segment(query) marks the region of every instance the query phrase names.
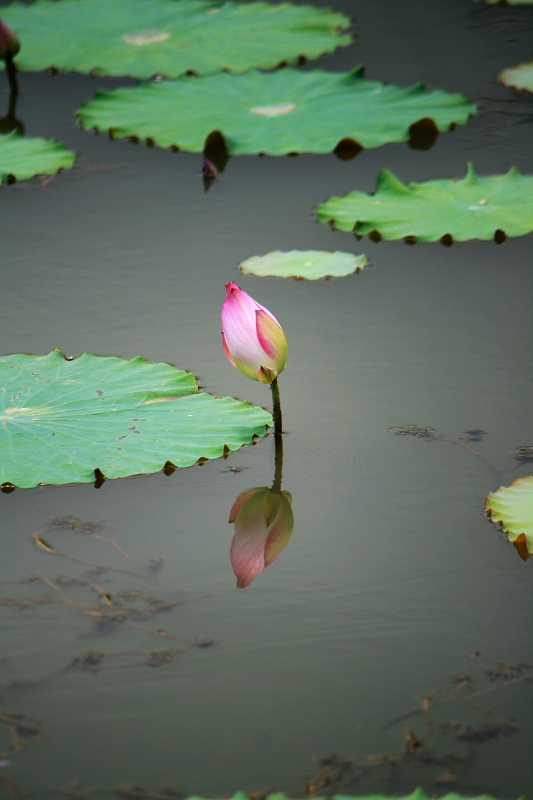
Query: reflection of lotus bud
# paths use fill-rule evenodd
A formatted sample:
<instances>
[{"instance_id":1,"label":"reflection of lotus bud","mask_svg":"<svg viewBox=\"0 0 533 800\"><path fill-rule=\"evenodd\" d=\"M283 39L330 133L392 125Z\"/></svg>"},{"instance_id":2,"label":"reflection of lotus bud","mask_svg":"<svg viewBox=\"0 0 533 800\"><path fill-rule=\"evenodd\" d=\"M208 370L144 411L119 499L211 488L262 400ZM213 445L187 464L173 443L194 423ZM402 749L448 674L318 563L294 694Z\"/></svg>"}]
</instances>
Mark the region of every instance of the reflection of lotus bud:
<instances>
[{"instance_id":1,"label":"reflection of lotus bud","mask_svg":"<svg viewBox=\"0 0 533 800\"><path fill-rule=\"evenodd\" d=\"M231 543L230 556L232 567L237 579L237 588L245 588L268 566L277 558L287 545L293 531L294 521L291 505L292 499L289 492L277 492L267 487L257 487L245 491L237 498L231 510L229 522L235 522L235 532Z\"/></svg>"},{"instance_id":2,"label":"reflection of lotus bud","mask_svg":"<svg viewBox=\"0 0 533 800\"><path fill-rule=\"evenodd\" d=\"M14 31L5 23L0 18L0 59L7 61L11 61L14 56L20 51L20 43Z\"/></svg>"},{"instance_id":3,"label":"reflection of lotus bud","mask_svg":"<svg viewBox=\"0 0 533 800\"><path fill-rule=\"evenodd\" d=\"M286 365L288 352L287 340L281 327L272 314L232 281L226 285L227 294L222 307L222 334L224 350L230 362L249 378L271 384Z\"/></svg>"}]
</instances>

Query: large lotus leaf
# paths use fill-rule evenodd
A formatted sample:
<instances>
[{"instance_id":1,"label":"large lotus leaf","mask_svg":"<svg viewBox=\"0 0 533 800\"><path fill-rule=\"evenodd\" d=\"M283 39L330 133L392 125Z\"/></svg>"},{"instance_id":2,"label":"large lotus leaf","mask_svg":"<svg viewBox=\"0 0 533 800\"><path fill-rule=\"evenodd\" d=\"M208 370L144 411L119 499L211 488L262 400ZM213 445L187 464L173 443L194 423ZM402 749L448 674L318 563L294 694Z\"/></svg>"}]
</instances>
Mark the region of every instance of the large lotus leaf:
<instances>
[{"instance_id":1,"label":"large lotus leaf","mask_svg":"<svg viewBox=\"0 0 533 800\"><path fill-rule=\"evenodd\" d=\"M509 542L525 541L528 553L533 554L533 475L516 479L509 487L501 487L494 493L489 493L485 502L486 510L492 522L499 523L508 536Z\"/></svg>"},{"instance_id":2,"label":"large lotus leaf","mask_svg":"<svg viewBox=\"0 0 533 800\"><path fill-rule=\"evenodd\" d=\"M377 147L387 142L409 140L411 127L422 119L431 118L438 130L447 130L452 124L465 122L476 108L464 96L441 91L427 92L419 84L407 89L365 80L362 66L348 73L286 69L266 74L254 70L239 76L224 73L198 78L187 76L172 82L143 84L137 87L98 92L94 101L82 104L77 116L85 128L111 132L116 137L134 136L143 139L148 138L161 147L173 146L192 152L202 152L207 135L215 131L223 133L229 153L282 155L292 152L328 153L335 149L341 140L352 139L364 148Z\"/></svg>"},{"instance_id":3,"label":"large lotus leaf","mask_svg":"<svg viewBox=\"0 0 533 800\"><path fill-rule=\"evenodd\" d=\"M268 68L283 62L295 62L302 56L314 58L350 43L352 37L340 31L351 23L347 16L327 10L288 3L273 5L263 2L241 3L210 0L72 0L38 0L28 7L15 3L2 10L2 17L17 33L22 45L16 60L20 70L40 70L52 67L62 70L111 75L129 75L146 79L158 73L173 78L190 70L200 74L212 73L222 69L243 72L252 66Z\"/></svg>"},{"instance_id":4,"label":"large lotus leaf","mask_svg":"<svg viewBox=\"0 0 533 800\"><path fill-rule=\"evenodd\" d=\"M533 61L522 63L513 68L508 68L502 71L498 78L499 83L517 89L533 92Z\"/></svg>"},{"instance_id":5,"label":"large lotus leaf","mask_svg":"<svg viewBox=\"0 0 533 800\"><path fill-rule=\"evenodd\" d=\"M344 252L331 252L311 250L307 251L292 250L288 252L274 251L268 253L263 256L253 256L241 263L240 270L246 274L253 274L260 277L274 276L276 277L315 280L322 278L337 277L343 277L353 273L358 272L366 266L367 260L364 254L357 256L353 254Z\"/></svg>"},{"instance_id":6,"label":"large lotus leaf","mask_svg":"<svg viewBox=\"0 0 533 800\"><path fill-rule=\"evenodd\" d=\"M0 182L28 179L38 174L52 174L63 168L71 167L76 157L74 152L66 149L64 145L52 139L34 138L23 138L15 130L5 135L0 135Z\"/></svg>"},{"instance_id":7,"label":"large lotus leaf","mask_svg":"<svg viewBox=\"0 0 533 800\"><path fill-rule=\"evenodd\" d=\"M225 447L234 450L265 432L265 426L272 423L271 415L264 410L229 397L217 398L199 392L194 376L163 363L150 363L140 358L125 360L114 357L101 357L86 353L73 360L67 360L59 350L44 356L14 355L0 357L0 482L26 488L42 483L57 484L94 481L96 469L108 478L117 478L139 473L151 473L162 469L167 461L178 467L190 466L202 458L212 459L222 455Z\"/></svg>"},{"instance_id":8,"label":"large lotus leaf","mask_svg":"<svg viewBox=\"0 0 533 800\"><path fill-rule=\"evenodd\" d=\"M377 232L380 237L391 240L407 237L411 240L434 241L441 239L445 241L477 239L502 241L507 236L516 238L533 230L533 176L523 175L514 167L506 175L480 176L475 174L473 166L469 163L466 177L460 180L440 179L405 185L388 170L382 170L378 175L375 194L370 195L355 190L342 198L333 197L317 207L318 220L343 231L351 231L360 236Z\"/></svg>"}]
</instances>

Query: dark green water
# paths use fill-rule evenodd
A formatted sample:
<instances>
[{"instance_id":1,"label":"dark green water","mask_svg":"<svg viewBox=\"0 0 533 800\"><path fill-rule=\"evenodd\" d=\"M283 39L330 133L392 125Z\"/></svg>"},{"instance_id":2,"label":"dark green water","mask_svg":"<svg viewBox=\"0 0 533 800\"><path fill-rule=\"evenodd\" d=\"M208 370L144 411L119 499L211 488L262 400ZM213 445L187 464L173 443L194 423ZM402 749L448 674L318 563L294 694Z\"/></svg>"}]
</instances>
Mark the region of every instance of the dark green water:
<instances>
[{"instance_id":1,"label":"dark green water","mask_svg":"<svg viewBox=\"0 0 533 800\"><path fill-rule=\"evenodd\" d=\"M268 388L246 380L226 361L220 343L220 310L226 282L233 279L276 315L289 338L290 364L280 380L286 432L282 487L293 494L294 534L284 553L246 591L237 591L228 553L233 529L226 521L234 499L244 488L271 484L274 468L273 436L202 467L90 486L44 487L0 495L3 551L1 580L79 578L88 568L37 550L30 535L63 514L105 523L100 534L117 540L136 560L165 559L153 583L112 572L94 579L111 595L130 588L171 601L194 600L138 624L162 628L180 638L215 640L215 647L189 650L158 668L141 665L153 652L180 646L174 640L124 625L100 635L81 608L57 602L17 611L1 606L0 707L43 721L47 735L13 754L6 773L28 792L65 789L71 779L107 790L127 782L215 796L264 786L301 793L319 758L332 752L351 760L403 749L407 724L442 756L454 750L467 760L451 767L435 762L378 768L343 788L344 793L407 792L420 784L436 795L454 787L471 794L489 791L506 798L533 792L531 686L525 680L500 687L476 701L502 718L514 717L519 732L469 747L448 736L428 737L421 716L381 729L390 721L417 708L422 697L458 672L480 677L488 664L468 657L475 649L506 663L533 662L531 568L484 515L485 494L532 470L511 458L517 446L532 444L532 238L451 246L357 241L313 221L316 203L356 188L372 192L378 171L386 166L405 181L463 175L470 159L481 174L506 172L513 165L531 174L532 101L496 84L500 70L531 58L532 9L488 8L468 0L339 2L334 5L354 18L355 43L318 63L326 69L348 69L363 62L369 78L462 92L481 106L478 115L421 152L400 143L364 152L348 163L327 157L231 158L222 178L204 195L198 156L152 149L83 132L73 122L75 110L100 87L125 83L73 75L21 74L18 113L29 135L53 136L80 154L75 166L43 187L37 181L0 189L1 352L45 353L57 346L70 356L85 352L169 362L196 373L206 390L269 405ZM353 278L307 283L240 276L236 266L250 255L291 248L365 251L373 266ZM411 423L431 426L455 439L472 427L489 431L474 447L504 473L498 476L460 446L391 435L388 428ZM107 542L60 531L43 535L55 548L82 559L133 569ZM106 653L101 671L71 670L23 692L13 681L42 681L88 650ZM476 726L491 718L456 702L435 710L435 726L455 718ZM55 592L46 586L5 584L1 596L34 597ZM102 602L85 587L64 586L69 598L95 606ZM455 776L447 784L435 781L447 769Z\"/></svg>"}]
</instances>

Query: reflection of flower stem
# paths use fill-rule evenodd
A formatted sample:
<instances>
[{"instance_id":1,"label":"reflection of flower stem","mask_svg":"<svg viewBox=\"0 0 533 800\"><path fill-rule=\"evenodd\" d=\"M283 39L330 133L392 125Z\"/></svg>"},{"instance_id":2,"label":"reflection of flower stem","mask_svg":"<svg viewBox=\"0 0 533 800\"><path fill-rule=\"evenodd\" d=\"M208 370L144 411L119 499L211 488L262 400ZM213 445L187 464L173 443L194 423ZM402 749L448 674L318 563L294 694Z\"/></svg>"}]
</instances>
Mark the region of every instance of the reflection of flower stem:
<instances>
[{"instance_id":1,"label":"reflection of flower stem","mask_svg":"<svg viewBox=\"0 0 533 800\"><path fill-rule=\"evenodd\" d=\"M281 492L282 475L283 453L283 439L281 433L275 433L275 474L272 486L272 491L279 493Z\"/></svg>"},{"instance_id":2,"label":"reflection of flower stem","mask_svg":"<svg viewBox=\"0 0 533 800\"><path fill-rule=\"evenodd\" d=\"M10 100L15 101L18 94L18 84L16 76L17 72L17 68L15 64L12 59L6 57L5 64L5 68L7 76L11 94Z\"/></svg>"},{"instance_id":3,"label":"reflection of flower stem","mask_svg":"<svg viewBox=\"0 0 533 800\"><path fill-rule=\"evenodd\" d=\"M274 428L275 434L282 434L282 416L278 383L277 376L272 382L271 386L273 407Z\"/></svg>"},{"instance_id":4,"label":"reflection of flower stem","mask_svg":"<svg viewBox=\"0 0 533 800\"><path fill-rule=\"evenodd\" d=\"M9 93L9 100L7 113L5 117L0 118L0 134L6 134L15 129L20 135L24 135L24 127L22 122L16 118L15 114L18 95L18 84L16 76L17 70L16 66L13 61L9 59L5 59L5 70L7 75L10 92Z\"/></svg>"}]
</instances>

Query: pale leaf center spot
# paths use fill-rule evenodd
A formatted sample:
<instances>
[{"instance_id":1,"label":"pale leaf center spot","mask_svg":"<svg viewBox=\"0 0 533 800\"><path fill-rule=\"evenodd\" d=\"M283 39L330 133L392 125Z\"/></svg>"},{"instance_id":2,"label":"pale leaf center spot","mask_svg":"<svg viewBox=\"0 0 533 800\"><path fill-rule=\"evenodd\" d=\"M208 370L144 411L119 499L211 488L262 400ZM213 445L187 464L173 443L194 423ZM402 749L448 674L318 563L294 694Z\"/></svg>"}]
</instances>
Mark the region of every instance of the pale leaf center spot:
<instances>
[{"instance_id":1,"label":"pale leaf center spot","mask_svg":"<svg viewBox=\"0 0 533 800\"><path fill-rule=\"evenodd\" d=\"M121 40L128 44L138 46L146 46L152 44L159 43L167 40L171 37L171 33L166 31L154 29L145 29L122 35Z\"/></svg>"},{"instance_id":2,"label":"pale leaf center spot","mask_svg":"<svg viewBox=\"0 0 533 800\"><path fill-rule=\"evenodd\" d=\"M290 113L296 108L295 103L279 103L281 104L276 104L260 106L255 106L249 109L250 113L256 114L269 117L274 117Z\"/></svg>"},{"instance_id":3,"label":"pale leaf center spot","mask_svg":"<svg viewBox=\"0 0 533 800\"><path fill-rule=\"evenodd\" d=\"M488 201L485 199L480 199L477 204L475 204L468 206L468 210L474 211L478 211L488 204Z\"/></svg>"},{"instance_id":4,"label":"pale leaf center spot","mask_svg":"<svg viewBox=\"0 0 533 800\"><path fill-rule=\"evenodd\" d=\"M31 408L23 407L9 407L4 410L4 416L8 417L18 413L23 413L32 411L32 409Z\"/></svg>"}]
</instances>

